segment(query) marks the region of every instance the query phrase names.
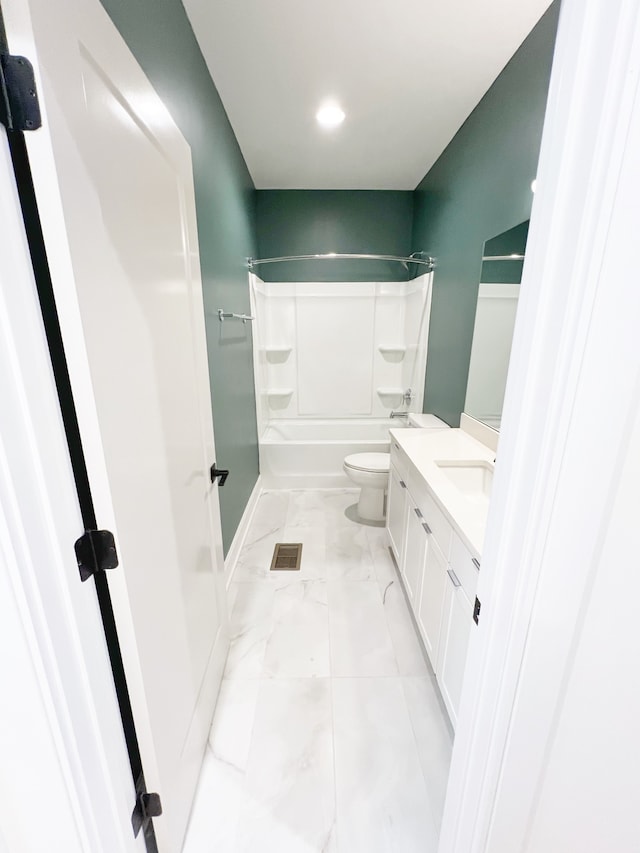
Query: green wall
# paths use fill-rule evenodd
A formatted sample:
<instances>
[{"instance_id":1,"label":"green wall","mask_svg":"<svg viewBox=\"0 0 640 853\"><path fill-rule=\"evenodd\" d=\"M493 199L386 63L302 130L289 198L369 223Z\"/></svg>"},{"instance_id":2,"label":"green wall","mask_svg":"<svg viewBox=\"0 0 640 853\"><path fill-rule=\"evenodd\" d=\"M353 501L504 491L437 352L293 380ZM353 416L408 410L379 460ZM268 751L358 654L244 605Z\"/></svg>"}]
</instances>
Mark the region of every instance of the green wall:
<instances>
[{"instance_id":1,"label":"green wall","mask_svg":"<svg viewBox=\"0 0 640 853\"><path fill-rule=\"evenodd\" d=\"M436 258L425 392L425 411L433 412L453 426L457 426L464 404L483 247L486 240L529 218L532 201L531 183L536 172L559 8L556 1L539 22L416 190L412 249L425 251Z\"/></svg>"},{"instance_id":2,"label":"green wall","mask_svg":"<svg viewBox=\"0 0 640 853\"><path fill-rule=\"evenodd\" d=\"M409 191L279 190L259 190L256 194L256 215L258 254L261 258L294 255L331 253L369 253L407 256L410 252L413 206L413 193ZM261 266L255 271L266 281L381 281L406 279L407 272L398 262L325 260L321 261L291 262Z\"/></svg>"},{"instance_id":3,"label":"green wall","mask_svg":"<svg viewBox=\"0 0 640 853\"><path fill-rule=\"evenodd\" d=\"M419 250L436 257L425 393L425 408L457 427L464 403L484 242L529 219L532 201L531 183L536 172L559 8L557 0L539 22L414 192L364 191L263 190L256 193L257 252L259 257L336 252L372 253L406 255ZM266 281L398 280L407 276L398 264L352 261L321 261L263 266L256 271Z\"/></svg>"},{"instance_id":4,"label":"green wall","mask_svg":"<svg viewBox=\"0 0 640 853\"><path fill-rule=\"evenodd\" d=\"M535 176L558 13L557 0L518 51L414 193L399 191L256 191L180 0L101 0L182 131L192 148L218 464L232 473L220 495L224 544L227 551L258 474L258 460L250 324L222 329L214 313L218 307L237 312L249 311L245 258L335 252L372 253L406 255L419 249L437 257L424 407L457 426L464 402L483 242L529 218L532 198L529 184ZM326 261L262 266L258 272L266 280L393 280L407 277L398 263Z\"/></svg>"},{"instance_id":5,"label":"green wall","mask_svg":"<svg viewBox=\"0 0 640 853\"><path fill-rule=\"evenodd\" d=\"M193 163L215 434L218 466L230 469L231 474L220 494L223 540L227 551L258 475L258 457L250 325L237 324L231 333L226 329L222 338L220 324L215 314L217 307L236 312L249 312L249 299L246 258L255 254L254 233L254 187L233 132L180 0L101 0L104 6L191 146Z\"/></svg>"}]
</instances>

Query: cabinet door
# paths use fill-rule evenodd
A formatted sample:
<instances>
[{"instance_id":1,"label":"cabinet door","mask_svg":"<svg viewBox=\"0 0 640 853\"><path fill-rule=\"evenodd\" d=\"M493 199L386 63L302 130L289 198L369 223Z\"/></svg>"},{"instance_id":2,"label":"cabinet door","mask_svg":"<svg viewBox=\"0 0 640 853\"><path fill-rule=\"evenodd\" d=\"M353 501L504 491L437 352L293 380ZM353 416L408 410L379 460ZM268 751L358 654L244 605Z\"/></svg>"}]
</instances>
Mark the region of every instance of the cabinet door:
<instances>
[{"instance_id":1,"label":"cabinet door","mask_svg":"<svg viewBox=\"0 0 640 853\"><path fill-rule=\"evenodd\" d=\"M387 500L387 528L391 547L400 569L403 567L407 498L406 487L392 464L390 472Z\"/></svg>"},{"instance_id":2,"label":"cabinet door","mask_svg":"<svg viewBox=\"0 0 640 853\"><path fill-rule=\"evenodd\" d=\"M417 609L421 587L427 541L427 535L422 523L422 515L417 511L409 495L406 529L404 560L402 568L402 575L409 599L413 605L414 613Z\"/></svg>"},{"instance_id":3,"label":"cabinet door","mask_svg":"<svg viewBox=\"0 0 640 853\"><path fill-rule=\"evenodd\" d=\"M454 573L449 569L446 583L438 652L438 665L436 669L437 680L454 729L456 725L470 633L472 626L473 609L462 588Z\"/></svg>"},{"instance_id":4,"label":"cabinet door","mask_svg":"<svg viewBox=\"0 0 640 853\"><path fill-rule=\"evenodd\" d=\"M427 542L422 587L419 598L416 615L428 656L434 670L437 671L439 639L443 608L443 601L448 581L446 560L431 536L426 536Z\"/></svg>"}]
</instances>

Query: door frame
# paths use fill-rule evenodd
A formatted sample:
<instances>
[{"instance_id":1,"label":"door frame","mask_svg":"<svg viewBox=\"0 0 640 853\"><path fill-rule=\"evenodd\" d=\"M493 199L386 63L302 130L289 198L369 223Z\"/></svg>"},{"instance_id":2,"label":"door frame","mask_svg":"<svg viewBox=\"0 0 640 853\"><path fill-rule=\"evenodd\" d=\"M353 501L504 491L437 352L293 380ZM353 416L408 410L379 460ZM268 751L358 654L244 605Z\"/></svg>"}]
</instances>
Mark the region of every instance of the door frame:
<instances>
[{"instance_id":1,"label":"door frame","mask_svg":"<svg viewBox=\"0 0 640 853\"><path fill-rule=\"evenodd\" d=\"M508 802L509 851L524 850L548 747L554 737L561 699L569 679L600 537L610 513L610 498L637 401L631 384L640 367L640 349L623 359L613 341L615 330L598 326L613 280L622 318L619 331L625 334L637 311L637 243L631 224L636 217L618 193L625 156L638 158L629 141L629 127L640 119L640 6L632 0L563 0L556 44L520 298L507 385L493 491L478 588L482 611L468 657L438 853L467 853L501 849L492 834L498 807L503 827ZM537 619L546 620L546 631L537 635L538 676L525 742L520 728L520 781L506 792L500 786L515 739L514 719L523 713L522 697L534 680L524 666L532 652L532 627ZM589 488L568 462L578 452L589 462ZM594 395L591 416L576 418L586 391ZM640 197L640 169L623 177ZM598 375L584 374L588 357L592 365L595 353ZM558 532L557 518L574 519Z\"/></svg>"}]
</instances>

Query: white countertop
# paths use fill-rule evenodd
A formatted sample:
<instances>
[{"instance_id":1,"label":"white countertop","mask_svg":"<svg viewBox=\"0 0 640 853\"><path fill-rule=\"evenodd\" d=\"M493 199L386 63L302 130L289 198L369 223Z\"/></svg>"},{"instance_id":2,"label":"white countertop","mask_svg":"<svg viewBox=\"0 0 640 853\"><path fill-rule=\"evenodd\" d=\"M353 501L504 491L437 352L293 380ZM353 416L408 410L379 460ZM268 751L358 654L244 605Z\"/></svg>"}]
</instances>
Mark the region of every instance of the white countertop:
<instances>
[{"instance_id":1,"label":"white countertop","mask_svg":"<svg viewBox=\"0 0 640 853\"><path fill-rule=\"evenodd\" d=\"M479 460L494 463L495 452L461 429L430 430L426 429L394 429L389 433L406 454L416 470L424 480L428 489L462 540L479 560L482 554L488 506L482 506L468 498L451 483L436 461Z\"/></svg>"}]
</instances>

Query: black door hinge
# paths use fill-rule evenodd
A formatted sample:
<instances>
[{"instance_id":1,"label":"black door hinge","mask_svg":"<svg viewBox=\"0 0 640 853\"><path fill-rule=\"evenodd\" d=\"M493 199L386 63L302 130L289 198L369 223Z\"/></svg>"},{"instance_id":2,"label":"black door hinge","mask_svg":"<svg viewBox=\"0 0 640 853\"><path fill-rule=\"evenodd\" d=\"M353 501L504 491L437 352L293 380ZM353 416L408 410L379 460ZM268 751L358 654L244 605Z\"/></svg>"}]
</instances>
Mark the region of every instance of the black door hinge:
<instances>
[{"instance_id":1,"label":"black door hinge","mask_svg":"<svg viewBox=\"0 0 640 853\"><path fill-rule=\"evenodd\" d=\"M81 578L83 582L98 572L115 568L119 565L114 536L109 530L88 530L75 543L74 547Z\"/></svg>"},{"instance_id":2,"label":"black door hinge","mask_svg":"<svg viewBox=\"0 0 640 853\"><path fill-rule=\"evenodd\" d=\"M481 608L481 603L476 596L473 612L473 620L477 625L479 621L479 616Z\"/></svg>"},{"instance_id":3,"label":"black door hinge","mask_svg":"<svg viewBox=\"0 0 640 853\"><path fill-rule=\"evenodd\" d=\"M40 128L42 123L33 67L25 57L2 53L0 57L0 121L9 131L31 131Z\"/></svg>"},{"instance_id":4,"label":"black door hinge","mask_svg":"<svg viewBox=\"0 0 640 853\"><path fill-rule=\"evenodd\" d=\"M134 836L137 837L141 829L145 835L150 827L152 818L162 815L162 806L159 794L155 793L148 793L145 789L145 783L143 774L141 773L136 781L136 801L134 809L132 813L131 820Z\"/></svg>"},{"instance_id":5,"label":"black door hinge","mask_svg":"<svg viewBox=\"0 0 640 853\"><path fill-rule=\"evenodd\" d=\"M217 469L215 462L210 469L210 477L212 485L218 477L220 480L220 487L224 486L227 479L229 475L229 470L223 469Z\"/></svg>"}]
</instances>

